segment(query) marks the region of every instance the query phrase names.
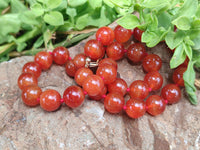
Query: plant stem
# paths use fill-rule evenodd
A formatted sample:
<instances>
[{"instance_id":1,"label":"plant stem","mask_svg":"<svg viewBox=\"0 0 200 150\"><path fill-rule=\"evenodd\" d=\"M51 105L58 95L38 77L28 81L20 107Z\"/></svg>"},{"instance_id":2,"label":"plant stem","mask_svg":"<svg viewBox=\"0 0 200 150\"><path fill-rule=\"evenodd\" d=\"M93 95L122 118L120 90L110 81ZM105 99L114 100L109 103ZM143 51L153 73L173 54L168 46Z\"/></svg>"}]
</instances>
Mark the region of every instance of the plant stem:
<instances>
[{"instance_id":1,"label":"plant stem","mask_svg":"<svg viewBox=\"0 0 200 150\"><path fill-rule=\"evenodd\" d=\"M200 79L195 79L195 85L199 90L200 88Z\"/></svg>"},{"instance_id":2,"label":"plant stem","mask_svg":"<svg viewBox=\"0 0 200 150\"><path fill-rule=\"evenodd\" d=\"M93 34L95 33L93 32L89 32L91 33L81 34L76 36L70 39L67 39L61 42L54 45L56 47L61 46L68 47L75 43L84 39L88 37ZM44 50L44 48L38 48L40 49L31 48L33 49L22 51L24 52L15 52L17 51L9 53L10 58L11 57L15 57L27 55L34 55L38 53L39 52Z\"/></svg>"}]
</instances>

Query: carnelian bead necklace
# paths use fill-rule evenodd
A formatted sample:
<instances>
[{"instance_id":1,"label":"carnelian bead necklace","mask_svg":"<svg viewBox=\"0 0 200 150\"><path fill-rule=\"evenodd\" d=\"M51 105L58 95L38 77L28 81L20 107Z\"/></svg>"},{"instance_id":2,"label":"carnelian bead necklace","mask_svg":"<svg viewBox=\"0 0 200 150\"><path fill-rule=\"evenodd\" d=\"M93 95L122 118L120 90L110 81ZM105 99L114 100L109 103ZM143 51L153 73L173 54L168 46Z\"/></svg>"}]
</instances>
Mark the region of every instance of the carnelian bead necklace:
<instances>
[{"instance_id":1,"label":"carnelian bead necklace","mask_svg":"<svg viewBox=\"0 0 200 150\"><path fill-rule=\"evenodd\" d=\"M98 101L103 100L105 109L110 113L115 114L124 110L129 117L135 119L143 116L146 112L153 116L163 113L167 104L173 104L178 102L181 97L181 91L179 86L183 86L182 77L186 67L185 66L181 66L174 71L173 78L175 84L168 84L163 87L163 76L158 72L162 66L162 60L157 54L147 54L144 44L136 43L129 45L127 51L124 47L123 43L129 40L132 32L120 26L117 26L114 31L108 27L103 27L98 30L96 34L96 39L92 39L87 42L84 47L84 53L78 54L72 60L71 58L68 49L64 47L57 47L51 52L45 52L45 51L37 53L34 59L34 62L29 62L24 65L22 72L18 79L18 85L22 92L22 99L25 104L32 107L39 105L46 111L55 111L64 103L71 108L76 108L83 104L87 94L90 99ZM65 65L66 72L70 77L74 77L77 84L67 87L62 97L58 91L52 89L48 89L42 92L41 88L38 86L37 82L42 70L46 70L50 68L53 62L59 65ZM117 77L117 64L116 60L122 59L124 55L127 55L128 59L134 63L141 63L146 74L143 80L137 80L132 82L129 87L123 79ZM133 36L139 41L141 41L141 37L142 31L137 28L133 30ZM149 92L158 90L162 88L161 95L153 95L149 96ZM128 93L130 97L129 100L125 101L124 97ZM97 67L95 72L90 69L92 67ZM105 59L105 51L107 55ZM123 39L119 37L125 37Z\"/></svg>"}]
</instances>

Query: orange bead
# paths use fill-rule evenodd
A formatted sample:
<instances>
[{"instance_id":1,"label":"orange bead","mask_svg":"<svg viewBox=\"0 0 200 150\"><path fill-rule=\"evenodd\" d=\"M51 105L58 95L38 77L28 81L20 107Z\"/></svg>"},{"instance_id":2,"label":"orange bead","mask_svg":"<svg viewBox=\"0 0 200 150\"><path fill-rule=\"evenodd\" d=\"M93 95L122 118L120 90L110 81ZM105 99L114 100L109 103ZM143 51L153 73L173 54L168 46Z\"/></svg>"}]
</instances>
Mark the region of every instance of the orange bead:
<instances>
[{"instance_id":1,"label":"orange bead","mask_svg":"<svg viewBox=\"0 0 200 150\"><path fill-rule=\"evenodd\" d=\"M119 78L118 77L115 81L109 84L108 85L108 90L111 94L111 92L116 92L120 93L124 96L126 94L127 90L127 84L123 79Z\"/></svg>"},{"instance_id":2,"label":"orange bead","mask_svg":"<svg viewBox=\"0 0 200 150\"><path fill-rule=\"evenodd\" d=\"M77 70L77 69L72 60L68 60L66 63L65 69L67 74L72 77L74 77Z\"/></svg>"},{"instance_id":3,"label":"orange bead","mask_svg":"<svg viewBox=\"0 0 200 150\"><path fill-rule=\"evenodd\" d=\"M60 47L57 47L54 49L52 53L53 59L54 62L59 65L62 65L66 63L69 57L69 53L68 49L62 46L58 46Z\"/></svg>"},{"instance_id":4,"label":"orange bead","mask_svg":"<svg viewBox=\"0 0 200 150\"><path fill-rule=\"evenodd\" d=\"M23 89L22 94L22 99L25 104L29 106L34 106L39 105L40 102L38 100L42 92L41 88L35 85L30 85L32 86L28 86Z\"/></svg>"},{"instance_id":5,"label":"orange bead","mask_svg":"<svg viewBox=\"0 0 200 150\"><path fill-rule=\"evenodd\" d=\"M85 54L79 54L75 56L73 60L73 62L77 69L82 68L80 67L85 67L86 59L86 58Z\"/></svg>"},{"instance_id":6,"label":"orange bead","mask_svg":"<svg viewBox=\"0 0 200 150\"><path fill-rule=\"evenodd\" d=\"M118 65L117 67L117 62L111 58L105 58L101 60L98 65L100 68L100 66L104 66L106 64L111 65L115 67L117 70Z\"/></svg>"},{"instance_id":7,"label":"orange bead","mask_svg":"<svg viewBox=\"0 0 200 150\"><path fill-rule=\"evenodd\" d=\"M105 85L103 89L98 95L94 96L90 96L89 95L90 99L99 101L100 100L105 97L102 96L105 96L107 92L107 87Z\"/></svg>"},{"instance_id":8,"label":"orange bead","mask_svg":"<svg viewBox=\"0 0 200 150\"><path fill-rule=\"evenodd\" d=\"M126 107L125 107L126 109L125 110L128 116L135 119L140 117L144 115L146 111L146 106L144 101L135 99L129 99L126 103Z\"/></svg>"},{"instance_id":9,"label":"orange bead","mask_svg":"<svg viewBox=\"0 0 200 150\"><path fill-rule=\"evenodd\" d=\"M34 62L30 62L26 63L23 67L22 72L25 73L33 73L31 74L36 75L34 76L38 78L41 74L42 70L40 66L38 66L40 65Z\"/></svg>"},{"instance_id":10,"label":"orange bead","mask_svg":"<svg viewBox=\"0 0 200 150\"><path fill-rule=\"evenodd\" d=\"M72 107L70 108L75 108L80 106L84 101L85 97L83 90L78 86L71 86L69 87L65 90L63 95L63 99L67 106Z\"/></svg>"},{"instance_id":11,"label":"orange bead","mask_svg":"<svg viewBox=\"0 0 200 150\"><path fill-rule=\"evenodd\" d=\"M102 78L97 75L91 75L87 77L83 83L82 86L84 90L85 91L86 91L89 96L97 96L102 91L104 87L104 83L102 79Z\"/></svg>"},{"instance_id":12,"label":"orange bead","mask_svg":"<svg viewBox=\"0 0 200 150\"><path fill-rule=\"evenodd\" d=\"M46 70L50 68L52 64L53 60L53 59L52 55L48 52L40 51L42 52L40 52L36 54L34 59L36 63L38 63L43 70Z\"/></svg>"},{"instance_id":13,"label":"orange bead","mask_svg":"<svg viewBox=\"0 0 200 150\"><path fill-rule=\"evenodd\" d=\"M176 68L173 73L173 79L174 83L179 85L180 87L184 87L184 83L183 76L184 73L187 69L187 67L181 66L177 68Z\"/></svg>"},{"instance_id":14,"label":"orange bead","mask_svg":"<svg viewBox=\"0 0 200 150\"><path fill-rule=\"evenodd\" d=\"M166 104L163 98L157 95L151 95L151 96L147 98L146 102L147 110L148 113L154 116L158 115L164 112L166 105Z\"/></svg>"},{"instance_id":15,"label":"orange bead","mask_svg":"<svg viewBox=\"0 0 200 150\"><path fill-rule=\"evenodd\" d=\"M32 85L36 85L36 87L38 83L37 79L33 74L29 73L23 73L19 76L18 81L18 87L22 90L26 87Z\"/></svg>"},{"instance_id":16,"label":"orange bead","mask_svg":"<svg viewBox=\"0 0 200 150\"><path fill-rule=\"evenodd\" d=\"M76 72L74 77L77 84L81 86L82 86L82 85L85 80L89 75L93 75L93 73L89 68L81 67L83 68L79 68Z\"/></svg>"},{"instance_id":17,"label":"orange bead","mask_svg":"<svg viewBox=\"0 0 200 150\"><path fill-rule=\"evenodd\" d=\"M154 54L150 54L148 55L144 58L142 63L143 67L143 69L147 72L153 71L157 71L160 70L161 66L162 68L162 61L160 57L158 55Z\"/></svg>"},{"instance_id":18,"label":"orange bead","mask_svg":"<svg viewBox=\"0 0 200 150\"><path fill-rule=\"evenodd\" d=\"M96 33L96 39L102 43L104 45L110 45L113 41L115 37L114 32L111 28L105 26L100 28L99 28L97 32Z\"/></svg>"},{"instance_id":19,"label":"orange bead","mask_svg":"<svg viewBox=\"0 0 200 150\"><path fill-rule=\"evenodd\" d=\"M108 45L106 49L106 53L108 57L114 59L114 60L118 60L122 58L123 58L124 54L124 48L122 44L117 42L113 42L112 44Z\"/></svg>"},{"instance_id":20,"label":"orange bead","mask_svg":"<svg viewBox=\"0 0 200 150\"><path fill-rule=\"evenodd\" d=\"M58 109L60 107L61 103L61 97L59 93L55 90L50 89L48 90L47 90L43 92L42 93L40 96L40 105L44 110L49 111L54 111Z\"/></svg>"},{"instance_id":21,"label":"orange bead","mask_svg":"<svg viewBox=\"0 0 200 150\"><path fill-rule=\"evenodd\" d=\"M117 25L114 30L115 38L119 43L124 43L128 41L131 37L132 33L130 29L123 28L122 26L118 25Z\"/></svg>"},{"instance_id":22,"label":"orange bead","mask_svg":"<svg viewBox=\"0 0 200 150\"><path fill-rule=\"evenodd\" d=\"M118 112L122 111L125 101L122 95L118 93L114 92L112 93L107 94L107 95L104 100L104 106L107 111L111 113L120 113Z\"/></svg>"},{"instance_id":23,"label":"orange bead","mask_svg":"<svg viewBox=\"0 0 200 150\"><path fill-rule=\"evenodd\" d=\"M103 80L105 84L109 84L115 81L117 76L117 72L116 68L110 65L107 65L107 64L103 66L99 66L97 69L96 74L103 78Z\"/></svg>"},{"instance_id":24,"label":"orange bead","mask_svg":"<svg viewBox=\"0 0 200 150\"><path fill-rule=\"evenodd\" d=\"M142 100L146 98L148 96L149 92L149 88L147 84L148 83L143 82L145 81L140 80L136 80L135 82L134 80L130 86L130 91L129 93L131 98L135 99L139 99Z\"/></svg>"}]
</instances>

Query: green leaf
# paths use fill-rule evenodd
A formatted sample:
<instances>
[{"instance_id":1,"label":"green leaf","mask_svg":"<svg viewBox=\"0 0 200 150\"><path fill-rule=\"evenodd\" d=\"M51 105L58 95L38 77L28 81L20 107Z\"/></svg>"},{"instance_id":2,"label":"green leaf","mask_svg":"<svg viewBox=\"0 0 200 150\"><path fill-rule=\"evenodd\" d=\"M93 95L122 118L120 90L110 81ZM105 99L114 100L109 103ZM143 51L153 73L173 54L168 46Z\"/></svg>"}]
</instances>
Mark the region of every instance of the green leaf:
<instances>
[{"instance_id":1,"label":"green leaf","mask_svg":"<svg viewBox=\"0 0 200 150\"><path fill-rule=\"evenodd\" d=\"M181 8L177 11L175 17L174 15L174 19L176 19L182 16L185 16L190 18L194 16L197 10L198 4L198 0L184 0L184 3Z\"/></svg>"},{"instance_id":2,"label":"green leaf","mask_svg":"<svg viewBox=\"0 0 200 150\"><path fill-rule=\"evenodd\" d=\"M53 9L58 7L62 2L62 0L47 0L46 6L47 4L48 9Z\"/></svg>"},{"instance_id":3,"label":"green leaf","mask_svg":"<svg viewBox=\"0 0 200 150\"><path fill-rule=\"evenodd\" d=\"M168 32L168 33L165 38L166 43L170 49L173 49L179 45L180 45L180 44L183 40L185 36L185 33L184 32L179 30L180 31L174 32L172 31Z\"/></svg>"},{"instance_id":4,"label":"green leaf","mask_svg":"<svg viewBox=\"0 0 200 150\"><path fill-rule=\"evenodd\" d=\"M88 16L89 18L88 14L84 14L86 15L83 15L77 19L76 24L76 28L79 30L81 30L87 26L88 22Z\"/></svg>"},{"instance_id":5,"label":"green leaf","mask_svg":"<svg viewBox=\"0 0 200 150\"><path fill-rule=\"evenodd\" d=\"M0 8L4 9L5 8L8 6L8 2L7 2L3 0L1 0L0 3Z\"/></svg>"},{"instance_id":6,"label":"green leaf","mask_svg":"<svg viewBox=\"0 0 200 150\"><path fill-rule=\"evenodd\" d=\"M193 38L194 46L192 48L195 50L200 50L200 33L194 40Z\"/></svg>"},{"instance_id":7,"label":"green leaf","mask_svg":"<svg viewBox=\"0 0 200 150\"><path fill-rule=\"evenodd\" d=\"M41 35L36 41L33 45L34 48L39 48L44 42L43 36Z\"/></svg>"},{"instance_id":8,"label":"green leaf","mask_svg":"<svg viewBox=\"0 0 200 150\"><path fill-rule=\"evenodd\" d=\"M44 15L44 21L49 24L55 26L63 25L64 23L63 15L59 12L57 11L52 11Z\"/></svg>"},{"instance_id":9,"label":"green leaf","mask_svg":"<svg viewBox=\"0 0 200 150\"><path fill-rule=\"evenodd\" d=\"M74 24L74 19L77 14L77 13L75 8L68 7L66 10L66 15L67 13L70 17L72 23Z\"/></svg>"},{"instance_id":10,"label":"green leaf","mask_svg":"<svg viewBox=\"0 0 200 150\"><path fill-rule=\"evenodd\" d=\"M68 0L68 2L69 6L74 7L76 7L82 5L88 1L86 0Z\"/></svg>"},{"instance_id":11,"label":"green leaf","mask_svg":"<svg viewBox=\"0 0 200 150\"><path fill-rule=\"evenodd\" d=\"M37 3L34 4L30 7L32 11L33 11L36 16L40 16L44 14L44 10L41 4Z\"/></svg>"},{"instance_id":12,"label":"green leaf","mask_svg":"<svg viewBox=\"0 0 200 150\"><path fill-rule=\"evenodd\" d=\"M161 8L166 6L169 5L169 0L161 0L163 1L159 0L147 0L143 1L143 3L141 5L146 8Z\"/></svg>"},{"instance_id":13,"label":"green leaf","mask_svg":"<svg viewBox=\"0 0 200 150\"><path fill-rule=\"evenodd\" d=\"M175 51L170 61L170 68L173 68L171 69L175 68L184 62L186 58L186 55L184 50L183 43L181 43L175 50Z\"/></svg>"},{"instance_id":14,"label":"green leaf","mask_svg":"<svg viewBox=\"0 0 200 150\"><path fill-rule=\"evenodd\" d=\"M183 46L184 49L187 56L188 56L189 60L192 60L192 49L190 45L184 43Z\"/></svg>"},{"instance_id":15,"label":"green leaf","mask_svg":"<svg viewBox=\"0 0 200 150\"><path fill-rule=\"evenodd\" d=\"M195 91L196 93L196 87L194 86L195 78L195 73L194 69L193 65L194 67L194 62L190 61L189 61L187 69L183 76L185 87L187 93L189 97L191 103L195 105L197 104L197 99Z\"/></svg>"},{"instance_id":16,"label":"green leaf","mask_svg":"<svg viewBox=\"0 0 200 150\"><path fill-rule=\"evenodd\" d=\"M172 24L176 25L177 28L181 30L189 30L191 26L189 17L183 16L180 17L172 21Z\"/></svg>"},{"instance_id":17,"label":"green leaf","mask_svg":"<svg viewBox=\"0 0 200 150\"><path fill-rule=\"evenodd\" d=\"M22 43L17 43L17 51L20 52L26 48L27 44L24 42Z\"/></svg>"},{"instance_id":18,"label":"green leaf","mask_svg":"<svg viewBox=\"0 0 200 150\"><path fill-rule=\"evenodd\" d=\"M64 32L70 30L74 28L74 24L68 21L65 21L63 26L62 24L58 29L58 31L63 31Z\"/></svg>"},{"instance_id":19,"label":"green leaf","mask_svg":"<svg viewBox=\"0 0 200 150\"><path fill-rule=\"evenodd\" d=\"M117 21L118 24L125 28L129 29L133 29L138 26L140 22L139 23L139 19L134 15L132 14L128 14L124 16L118 20Z\"/></svg>"},{"instance_id":20,"label":"green leaf","mask_svg":"<svg viewBox=\"0 0 200 150\"><path fill-rule=\"evenodd\" d=\"M115 6L111 1L112 0L103 0L104 3L108 6L112 8L116 7Z\"/></svg>"},{"instance_id":21,"label":"green leaf","mask_svg":"<svg viewBox=\"0 0 200 150\"><path fill-rule=\"evenodd\" d=\"M89 0L89 2L90 6L94 9L98 8L102 6L102 0Z\"/></svg>"},{"instance_id":22,"label":"green leaf","mask_svg":"<svg viewBox=\"0 0 200 150\"><path fill-rule=\"evenodd\" d=\"M13 13L17 13L22 12L28 10L22 2L18 0L11 0L11 12Z\"/></svg>"},{"instance_id":23,"label":"green leaf","mask_svg":"<svg viewBox=\"0 0 200 150\"><path fill-rule=\"evenodd\" d=\"M22 22L27 24L30 25L36 25L40 23L36 20L36 18L35 14L31 11L26 11L22 13L21 12L19 17Z\"/></svg>"},{"instance_id":24,"label":"green leaf","mask_svg":"<svg viewBox=\"0 0 200 150\"><path fill-rule=\"evenodd\" d=\"M2 35L6 35L10 33L16 33L20 30L21 22L19 18L19 14L5 14L7 15L0 16L0 32Z\"/></svg>"},{"instance_id":25,"label":"green leaf","mask_svg":"<svg viewBox=\"0 0 200 150\"><path fill-rule=\"evenodd\" d=\"M163 28L168 29L170 27L171 23L171 19L172 19L171 15L170 15L166 12L162 12L162 13L158 15L158 27L165 27Z\"/></svg>"},{"instance_id":26,"label":"green leaf","mask_svg":"<svg viewBox=\"0 0 200 150\"><path fill-rule=\"evenodd\" d=\"M9 60L9 55L7 54L4 56L0 57L0 62L7 61Z\"/></svg>"},{"instance_id":27,"label":"green leaf","mask_svg":"<svg viewBox=\"0 0 200 150\"><path fill-rule=\"evenodd\" d=\"M47 0L36 0L39 2L43 4L46 4L47 2Z\"/></svg>"},{"instance_id":28,"label":"green leaf","mask_svg":"<svg viewBox=\"0 0 200 150\"><path fill-rule=\"evenodd\" d=\"M110 0L110 2L112 2L115 6L123 8L128 8L126 7L131 6L132 2L131 0Z\"/></svg>"}]
</instances>

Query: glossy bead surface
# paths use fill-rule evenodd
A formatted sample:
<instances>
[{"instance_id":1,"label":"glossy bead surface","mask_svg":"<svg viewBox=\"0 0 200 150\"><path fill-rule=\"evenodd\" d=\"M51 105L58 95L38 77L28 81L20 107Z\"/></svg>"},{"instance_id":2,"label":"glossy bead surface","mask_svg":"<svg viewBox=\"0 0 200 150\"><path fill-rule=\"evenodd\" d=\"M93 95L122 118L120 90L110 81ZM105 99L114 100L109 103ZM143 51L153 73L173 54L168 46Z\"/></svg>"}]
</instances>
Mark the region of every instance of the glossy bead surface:
<instances>
[{"instance_id":1,"label":"glossy bead surface","mask_svg":"<svg viewBox=\"0 0 200 150\"><path fill-rule=\"evenodd\" d=\"M89 95L90 99L98 101L102 99L105 94L106 96L107 91L107 87L105 85L103 89L98 95L94 96L90 96Z\"/></svg>"},{"instance_id":2,"label":"glossy bead surface","mask_svg":"<svg viewBox=\"0 0 200 150\"><path fill-rule=\"evenodd\" d=\"M96 39L99 41L104 45L110 45L113 41L115 37L114 36L114 32L111 28L104 26L106 27L103 27L99 28L97 32L96 33Z\"/></svg>"},{"instance_id":3,"label":"glossy bead surface","mask_svg":"<svg viewBox=\"0 0 200 150\"><path fill-rule=\"evenodd\" d=\"M61 103L61 97L59 93L56 90L50 89L48 90L47 90L43 92L42 93L40 96L40 105L44 110L49 111L54 111L58 109L60 107Z\"/></svg>"},{"instance_id":4,"label":"glossy bead surface","mask_svg":"<svg viewBox=\"0 0 200 150\"><path fill-rule=\"evenodd\" d=\"M22 91L26 86L35 85L37 86L38 82L37 79L33 74L29 73L23 73L19 76L18 81L18 86Z\"/></svg>"},{"instance_id":5,"label":"glossy bead surface","mask_svg":"<svg viewBox=\"0 0 200 150\"><path fill-rule=\"evenodd\" d=\"M115 81L117 76L117 71L115 67L110 65L107 65L107 64L103 66L100 66L97 68L96 75L98 75L103 78L103 80L105 84L109 84Z\"/></svg>"},{"instance_id":6,"label":"glossy bead surface","mask_svg":"<svg viewBox=\"0 0 200 150\"><path fill-rule=\"evenodd\" d=\"M135 119L141 117L145 114L146 110L146 106L144 101L142 100L133 99L129 99L126 103L126 108L125 110L128 116Z\"/></svg>"},{"instance_id":7,"label":"glossy bead surface","mask_svg":"<svg viewBox=\"0 0 200 150\"><path fill-rule=\"evenodd\" d=\"M35 106L39 105L40 102L38 100L42 92L41 88L37 86L33 85L34 86L28 86L23 89L22 93L21 97L22 95L22 99L25 104L29 106Z\"/></svg>"},{"instance_id":8,"label":"glossy bead surface","mask_svg":"<svg viewBox=\"0 0 200 150\"><path fill-rule=\"evenodd\" d=\"M157 71L154 71L147 73L144 78L144 83L145 81L148 85L150 89L151 87L152 92L153 91L157 90L161 88L163 83L163 78L161 74Z\"/></svg>"},{"instance_id":9,"label":"glossy bead surface","mask_svg":"<svg viewBox=\"0 0 200 150\"><path fill-rule=\"evenodd\" d=\"M118 77L115 81L107 85L108 89L108 92L112 93L113 92L121 93L123 96L126 94L127 90L127 84L123 79L119 78Z\"/></svg>"},{"instance_id":10,"label":"glossy bead surface","mask_svg":"<svg viewBox=\"0 0 200 150\"><path fill-rule=\"evenodd\" d=\"M117 42L113 42L112 44L108 45L106 49L106 53L108 57L114 59L112 60L117 60L121 59L124 55L124 50L123 45Z\"/></svg>"},{"instance_id":11,"label":"glossy bead surface","mask_svg":"<svg viewBox=\"0 0 200 150\"><path fill-rule=\"evenodd\" d=\"M142 35L144 31L143 31L136 27L133 31L133 35L137 41L138 40L140 43L141 41Z\"/></svg>"},{"instance_id":12,"label":"glossy bead surface","mask_svg":"<svg viewBox=\"0 0 200 150\"><path fill-rule=\"evenodd\" d=\"M77 84L81 86L82 86L82 85L85 80L89 75L93 75L93 73L89 68L81 67L83 68L79 68L76 72L74 77Z\"/></svg>"},{"instance_id":13,"label":"glossy bead surface","mask_svg":"<svg viewBox=\"0 0 200 150\"><path fill-rule=\"evenodd\" d=\"M38 66L40 65L34 62L29 62L27 63L23 66L22 72L25 73L32 73L34 76L38 78L41 74L42 70L40 66Z\"/></svg>"},{"instance_id":14,"label":"glossy bead surface","mask_svg":"<svg viewBox=\"0 0 200 150\"><path fill-rule=\"evenodd\" d=\"M125 101L122 95L118 93L115 92L107 94L104 100L104 106L107 111L111 113L120 113L118 112L122 111Z\"/></svg>"},{"instance_id":15,"label":"glossy bead surface","mask_svg":"<svg viewBox=\"0 0 200 150\"><path fill-rule=\"evenodd\" d=\"M105 50L103 46L99 41L95 40L90 40L85 44L84 49L84 51L85 55L89 57L94 60L95 60L99 59L103 57L105 53Z\"/></svg>"},{"instance_id":16,"label":"glossy bead surface","mask_svg":"<svg viewBox=\"0 0 200 150\"><path fill-rule=\"evenodd\" d=\"M114 60L110 58L106 58L102 59L99 63L98 66L104 66L106 64L111 65L115 67L117 70L118 65L117 67L117 62Z\"/></svg>"},{"instance_id":17,"label":"glossy bead surface","mask_svg":"<svg viewBox=\"0 0 200 150\"><path fill-rule=\"evenodd\" d=\"M53 59L52 55L48 52L40 51L42 52L37 53L35 56L34 61L39 64L42 69L45 70L49 69L51 67L53 60Z\"/></svg>"},{"instance_id":18,"label":"glossy bead surface","mask_svg":"<svg viewBox=\"0 0 200 150\"><path fill-rule=\"evenodd\" d=\"M184 73L187 69L187 67L179 66L181 67L179 67L174 70L172 78L173 78L174 83L179 85L180 87L184 87L184 83L183 76Z\"/></svg>"},{"instance_id":19,"label":"glossy bead surface","mask_svg":"<svg viewBox=\"0 0 200 150\"><path fill-rule=\"evenodd\" d=\"M74 57L73 62L77 69L82 68L80 67L85 67L86 59L86 58L85 54L78 54Z\"/></svg>"},{"instance_id":20,"label":"glossy bead surface","mask_svg":"<svg viewBox=\"0 0 200 150\"><path fill-rule=\"evenodd\" d=\"M70 108L75 108L80 106L84 101L85 97L83 90L78 86L71 86L69 87L65 90L63 95L63 99L67 106L72 107Z\"/></svg>"},{"instance_id":21,"label":"glossy bead surface","mask_svg":"<svg viewBox=\"0 0 200 150\"><path fill-rule=\"evenodd\" d=\"M86 91L89 96L94 96L98 95L102 91L104 87L104 83L102 79L102 78L97 75L91 75L89 76L85 79L85 80L82 85L84 91Z\"/></svg>"},{"instance_id":22,"label":"glossy bead surface","mask_svg":"<svg viewBox=\"0 0 200 150\"><path fill-rule=\"evenodd\" d=\"M60 46L58 47L56 47L53 51L52 53L53 59L54 62L59 65L62 65L66 63L69 57L69 52L67 48Z\"/></svg>"},{"instance_id":23,"label":"glossy bead surface","mask_svg":"<svg viewBox=\"0 0 200 150\"><path fill-rule=\"evenodd\" d=\"M77 69L72 60L68 60L66 63L65 69L67 74L72 77L74 77L77 70Z\"/></svg>"},{"instance_id":24,"label":"glossy bead surface","mask_svg":"<svg viewBox=\"0 0 200 150\"><path fill-rule=\"evenodd\" d=\"M122 26L118 25L117 25L114 30L115 38L117 42L121 43L125 43L126 42L131 38L132 32L130 29L123 28Z\"/></svg>"},{"instance_id":25,"label":"glossy bead surface","mask_svg":"<svg viewBox=\"0 0 200 150\"><path fill-rule=\"evenodd\" d=\"M163 98L157 95L151 95L151 96L147 98L146 102L147 112L152 115L155 116L160 114L164 112L166 105L166 104Z\"/></svg>"},{"instance_id":26,"label":"glossy bead surface","mask_svg":"<svg viewBox=\"0 0 200 150\"><path fill-rule=\"evenodd\" d=\"M131 98L143 100L144 99L148 96L149 92L149 88L147 84L148 83L143 82L145 81L140 80L136 80L135 82L134 80L130 86L130 91L129 93Z\"/></svg>"},{"instance_id":27,"label":"glossy bead surface","mask_svg":"<svg viewBox=\"0 0 200 150\"><path fill-rule=\"evenodd\" d=\"M181 91L179 87L174 84L168 84L162 88L161 95L164 99L168 101L168 104L172 104L176 103L180 100L181 96Z\"/></svg>"},{"instance_id":28,"label":"glossy bead surface","mask_svg":"<svg viewBox=\"0 0 200 150\"><path fill-rule=\"evenodd\" d=\"M132 62L137 63L143 60L143 59L146 55L146 51L144 46L140 43L135 43L133 44L132 44L128 47L127 54L128 57Z\"/></svg>"},{"instance_id":29,"label":"glossy bead surface","mask_svg":"<svg viewBox=\"0 0 200 150\"><path fill-rule=\"evenodd\" d=\"M162 68L162 61L160 57L158 55L154 54L151 54L147 55L143 60L143 64L142 62L143 68L146 72L154 71L156 71L160 70L161 66Z\"/></svg>"}]
</instances>

